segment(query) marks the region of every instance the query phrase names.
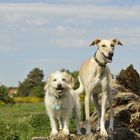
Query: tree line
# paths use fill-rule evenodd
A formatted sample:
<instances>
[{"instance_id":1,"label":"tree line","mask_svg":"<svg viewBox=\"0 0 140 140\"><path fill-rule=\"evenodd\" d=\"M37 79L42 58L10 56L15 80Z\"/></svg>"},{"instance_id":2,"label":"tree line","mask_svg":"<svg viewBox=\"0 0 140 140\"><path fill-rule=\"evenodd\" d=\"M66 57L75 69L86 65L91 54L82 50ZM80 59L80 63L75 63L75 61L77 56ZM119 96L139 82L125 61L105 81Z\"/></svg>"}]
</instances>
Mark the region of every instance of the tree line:
<instances>
[{"instance_id":1,"label":"tree line","mask_svg":"<svg viewBox=\"0 0 140 140\"><path fill-rule=\"evenodd\" d=\"M45 84L44 79L44 75L43 70L42 70L39 68L34 68L34 69L30 71L26 78L21 82L20 81L17 88L18 88L17 94L13 95L15 96L22 97L27 97L31 96L36 97L41 97L43 98L45 94L44 88ZM0 101L2 101L6 103L10 101L10 97L8 95L8 88L6 86L2 85L0 85ZM79 72L77 71L71 72L68 70L63 69L60 71L66 71L72 75L75 80L75 87L76 89L79 85L77 78Z\"/></svg>"}]
</instances>

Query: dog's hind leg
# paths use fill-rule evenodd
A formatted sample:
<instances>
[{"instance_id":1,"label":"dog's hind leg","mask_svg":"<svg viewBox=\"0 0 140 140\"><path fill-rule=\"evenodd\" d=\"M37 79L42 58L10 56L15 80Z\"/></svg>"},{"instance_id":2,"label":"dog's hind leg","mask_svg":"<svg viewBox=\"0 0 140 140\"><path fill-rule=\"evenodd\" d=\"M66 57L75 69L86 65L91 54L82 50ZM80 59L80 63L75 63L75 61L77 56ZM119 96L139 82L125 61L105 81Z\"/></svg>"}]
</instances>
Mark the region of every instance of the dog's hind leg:
<instances>
[{"instance_id":1,"label":"dog's hind leg","mask_svg":"<svg viewBox=\"0 0 140 140\"><path fill-rule=\"evenodd\" d=\"M87 92L86 90L85 101L85 107L86 121L86 134L90 134L91 132L90 119L89 121L90 117L89 106L90 92Z\"/></svg>"},{"instance_id":2,"label":"dog's hind leg","mask_svg":"<svg viewBox=\"0 0 140 140\"><path fill-rule=\"evenodd\" d=\"M98 76L94 79L96 80L91 81L87 86L85 90L86 91L85 100L85 106L86 120L86 134L90 134L91 132L91 128L89 119L90 119L89 104L90 96L96 86L100 83L100 79L98 77L100 76Z\"/></svg>"},{"instance_id":3,"label":"dog's hind leg","mask_svg":"<svg viewBox=\"0 0 140 140\"><path fill-rule=\"evenodd\" d=\"M80 127L81 129L80 122L80 118L81 114L80 111L80 107L79 106L81 105L76 105L75 110L74 109L76 116L76 120L77 134L81 135L79 134L81 134Z\"/></svg>"}]
</instances>

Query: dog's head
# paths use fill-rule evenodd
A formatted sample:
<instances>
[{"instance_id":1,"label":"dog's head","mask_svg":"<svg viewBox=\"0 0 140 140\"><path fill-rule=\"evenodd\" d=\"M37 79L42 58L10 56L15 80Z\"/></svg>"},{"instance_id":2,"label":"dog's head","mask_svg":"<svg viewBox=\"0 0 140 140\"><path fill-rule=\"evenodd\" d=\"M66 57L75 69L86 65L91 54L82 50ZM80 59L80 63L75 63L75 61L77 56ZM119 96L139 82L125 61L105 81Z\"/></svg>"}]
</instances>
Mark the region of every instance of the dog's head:
<instances>
[{"instance_id":1,"label":"dog's head","mask_svg":"<svg viewBox=\"0 0 140 140\"><path fill-rule=\"evenodd\" d=\"M54 96L62 96L65 92L66 91L71 88L73 88L74 84L74 81L72 76L66 72L62 72L58 71L57 72L50 74L48 78L47 83L44 89L47 90L48 88L52 90L53 90L53 94L57 94Z\"/></svg>"},{"instance_id":2,"label":"dog's head","mask_svg":"<svg viewBox=\"0 0 140 140\"><path fill-rule=\"evenodd\" d=\"M105 60L107 63L111 63L112 61L113 56L114 54L114 50L116 45L123 45L118 39L114 39L106 40L97 39L93 41L90 45L91 46L96 44L98 47L98 49L103 56Z\"/></svg>"}]
</instances>

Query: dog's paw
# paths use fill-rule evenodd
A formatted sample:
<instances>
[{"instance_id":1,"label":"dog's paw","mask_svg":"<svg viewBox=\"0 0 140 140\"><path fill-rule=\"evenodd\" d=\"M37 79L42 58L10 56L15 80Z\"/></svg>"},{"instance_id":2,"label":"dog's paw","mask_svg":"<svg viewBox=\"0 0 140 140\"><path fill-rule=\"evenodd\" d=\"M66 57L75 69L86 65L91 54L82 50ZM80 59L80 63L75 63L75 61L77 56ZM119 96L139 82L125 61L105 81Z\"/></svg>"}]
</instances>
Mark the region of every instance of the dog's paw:
<instances>
[{"instance_id":1,"label":"dog's paw","mask_svg":"<svg viewBox=\"0 0 140 140\"><path fill-rule=\"evenodd\" d=\"M87 123L86 126L86 134L90 134L91 132L91 127L89 123Z\"/></svg>"},{"instance_id":2,"label":"dog's paw","mask_svg":"<svg viewBox=\"0 0 140 140\"><path fill-rule=\"evenodd\" d=\"M58 131L57 130L53 130L50 135L52 136L56 136L58 133Z\"/></svg>"},{"instance_id":3,"label":"dog's paw","mask_svg":"<svg viewBox=\"0 0 140 140\"><path fill-rule=\"evenodd\" d=\"M77 135L81 135L81 133L79 129L77 132Z\"/></svg>"},{"instance_id":4,"label":"dog's paw","mask_svg":"<svg viewBox=\"0 0 140 140\"><path fill-rule=\"evenodd\" d=\"M108 137L108 134L106 130L104 129L105 130L100 130L100 134L103 136Z\"/></svg>"},{"instance_id":5,"label":"dog's paw","mask_svg":"<svg viewBox=\"0 0 140 140\"><path fill-rule=\"evenodd\" d=\"M89 130L88 128L86 131L86 134L90 134L91 132L90 128Z\"/></svg>"},{"instance_id":6,"label":"dog's paw","mask_svg":"<svg viewBox=\"0 0 140 140\"><path fill-rule=\"evenodd\" d=\"M69 135L70 134L69 131L70 130L64 129L63 130L63 134L65 135Z\"/></svg>"},{"instance_id":7,"label":"dog's paw","mask_svg":"<svg viewBox=\"0 0 140 140\"><path fill-rule=\"evenodd\" d=\"M114 130L112 126L109 126L108 131L113 132L113 130Z\"/></svg>"},{"instance_id":8,"label":"dog's paw","mask_svg":"<svg viewBox=\"0 0 140 140\"><path fill-rule=\"evenodd\" d=\"M97 132L100 131L100 126L97 126L96 129Z\"/></svg>"}]
</instances>

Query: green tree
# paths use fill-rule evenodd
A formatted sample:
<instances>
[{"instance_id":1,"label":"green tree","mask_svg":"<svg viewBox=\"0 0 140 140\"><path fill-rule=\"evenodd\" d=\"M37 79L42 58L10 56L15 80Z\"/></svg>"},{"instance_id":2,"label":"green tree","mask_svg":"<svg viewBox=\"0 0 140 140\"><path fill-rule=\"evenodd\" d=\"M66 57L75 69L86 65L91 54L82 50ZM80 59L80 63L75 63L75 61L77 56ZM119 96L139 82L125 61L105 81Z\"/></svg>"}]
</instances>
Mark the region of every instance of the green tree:
<instances>
[{"instance_id":1,"label":"green tree","mask_svg":"<svg viewBox=\"0 0 140 140\"><path fill-rule=\"evenodd\" d=\"M0 87L0 101L2 101L6 103L10 102L10 98L8 94L8 88L6 86L2 85Z\"/></svg>"},{"instance_id":2,"label":"green tree","mask_svg":"<svg viewBox=\"0 0 140 140\"><path fill-rule=\"evenodd\" d=\"M44 97L44 83L40 84L42 85L36 86L31 90L30 95L31 96L40 97Z\"/></svg>"},{"instance_id":3,"label":"green tree","mask_svg":"<svg viewBox=\"0 0 140 140\"><path fill-rule=\"evenodd\" d=\"M74 89L77 89L79 87L79 83L78 79L79 71L72 71L74 72L70 72L70 73L74 79L75 83Z\"/></svg>"},{"instance_id":4,"label":"green tree","mask_svg":"<svg viewBox=\"0 0 140 140\"><path fill-rule=\"evenodd\" d=\"M43 79L44 77L43 71L38 68L34 68L33 70L28 73L30 74L28 74L26 79L21 83L22 82L19 82L18 95L21 96L25 97L26 96L31 96L29 95L34 96L35 96L38 94L35 92L39 92L38 95L38 97L40 93L42 95L40 95L41 97L44 93L43 87L44 87ZM36 94L33 94L34 93Z\"/></svg>"}]
</instances>

